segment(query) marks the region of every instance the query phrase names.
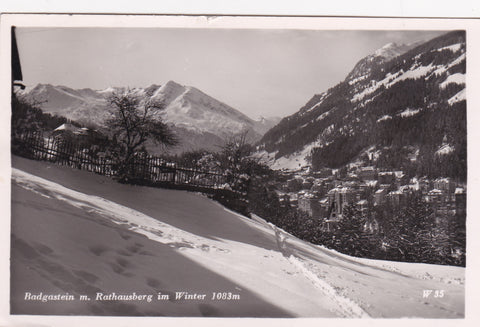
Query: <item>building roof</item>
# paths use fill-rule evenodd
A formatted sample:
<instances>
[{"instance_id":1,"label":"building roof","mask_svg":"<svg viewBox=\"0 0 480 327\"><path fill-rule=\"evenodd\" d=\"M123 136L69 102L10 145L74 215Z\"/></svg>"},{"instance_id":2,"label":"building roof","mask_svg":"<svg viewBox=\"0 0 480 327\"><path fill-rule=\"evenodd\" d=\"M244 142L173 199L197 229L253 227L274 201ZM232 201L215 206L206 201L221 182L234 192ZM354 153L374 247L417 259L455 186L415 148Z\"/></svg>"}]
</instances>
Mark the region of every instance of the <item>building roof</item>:
<instances>
[{"instance_id":1,"label":"building roof","mask_svg":"<svg viewBox=\"0 0 480 327\"><path fill-rule=\"evenodd\" d=\"M438 178L433 181L436 182L444 182L446 183L451 182L451 178L445 177L441 177L443 178Z\"/></svg>"},{"instance_id":2,"label":"building roof","mask_svg":"<svg viewBox=\"0 0 480 327\"><path fill-rule=\"evenodd\" d=\"M392 191L388 194L393 195L400 195L404 193L398 190L395 191Z\"/></svg>"},{"instance_id":3,"label":"building roof","mask_svg":"<svg viewBox=\"0 0 480 327\"><path fill-rule=\"evenodd\" d=\"M303 194L303 198L307 199L311 199L315 198L315 195L309 192L307 192Z\"/></svg>"},{"instance_id":4,"label":"building roof","mask_svg":"<svg viewBox=\"0 0 480 327\"><path fill-rule=\"evenodd\" d=\"M338 186L334 188L333 188L327 192L327 194L342 193L346 193L351 192L354 190L350 187L346 186Z\"/></svg>"},{"instance_id":5,"label":"building roof","mask_svg":"<svg viewBox=\"0 0 480 327\"><path fill-rule=\"evenodd\" d=\"M298 200L298 195L293 193L288 193L289 195L290 201L293 201Z\"/></svg>"},{"instance_id":6,"label":"building roof","mask_svg":"<svg viewBox=\"0 0 480 327\"><path fill-rule=\"evenodd\" d=\"M460 187L461 188L456 188L455 190L455 194L465 194L465 189Z\"/></svg>"},{"instance_id":7,"label":"building roof","mask_svg":"<svg viewBox=\"0 0 480 327\"><path fill-rule=\"evenodd\" d=\"M58 132L67 131L71 132L74 134L80 135L84 135L87 133L88 129L89 128L83 128L77 127L75 126L70 123L64 123L55 129L54 132Z\"/></svg>"},{"instance_id":8,"label":"building roof","mask_svg":"<svg viewBox=\"0 0 480 327\"><path fill-rule=\"evenodd\" d=\"M385 171L383 172L379 172L378 175L381 176L387 176L387 175L389 176L395 174L391 171Z\"/></svg>"},{"instance_id":9,"label":"building roof","mask_svg":"<svg viewBox=\"0 0 480 327\"><path fill-rule=\"evenodd\" d=\"M376 180L367 180L369 181L365 181L366 185L371 187L375 187L378 183L378 181Z\"/></svg>"}]
</instances>

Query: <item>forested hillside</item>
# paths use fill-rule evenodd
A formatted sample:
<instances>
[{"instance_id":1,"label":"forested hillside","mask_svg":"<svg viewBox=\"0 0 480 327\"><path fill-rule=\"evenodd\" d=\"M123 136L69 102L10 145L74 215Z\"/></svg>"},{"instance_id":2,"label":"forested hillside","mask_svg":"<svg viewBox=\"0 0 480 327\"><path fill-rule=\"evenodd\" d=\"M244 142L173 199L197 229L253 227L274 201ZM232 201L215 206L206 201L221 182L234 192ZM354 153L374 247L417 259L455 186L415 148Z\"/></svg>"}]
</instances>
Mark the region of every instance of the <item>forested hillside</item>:
<instances>
[{"instance_id":1,"label":"forested hillside","mask_svg":"<svg viewBox=\"0 0 480 327\"><path fill-rule=\"evenodd\" d=\"M286 118L264 135L258 148L278 158L291 156L305 148L311 148L308 158L314 170L326 167L337 168L357 160L367 163L373 160L377 167L404 170L410 175L426 175L430 177L447 176L466 180L466 101L465 90L466 56L465 31L453 31L405 51L405 47L399 46L395 56L384 57L385 51L379 51L361 60L344 81L321 94L314 95L298 112Z\"/></svg>"}]
</instances>

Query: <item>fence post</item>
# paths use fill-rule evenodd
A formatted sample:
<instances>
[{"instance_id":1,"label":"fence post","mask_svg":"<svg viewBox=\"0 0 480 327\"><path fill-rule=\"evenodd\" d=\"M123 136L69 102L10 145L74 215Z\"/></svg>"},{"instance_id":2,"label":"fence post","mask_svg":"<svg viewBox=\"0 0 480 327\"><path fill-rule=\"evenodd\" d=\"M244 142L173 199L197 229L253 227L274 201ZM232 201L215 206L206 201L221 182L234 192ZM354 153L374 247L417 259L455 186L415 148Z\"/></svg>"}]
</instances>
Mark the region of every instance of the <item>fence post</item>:
<instances>
[{"instance_id":1,"label":"fence post","mask_svg":"<svg viewBox=\"0 0 480 327\"><path fill-rule=\"evenodd\" d=\"M143 157L142 164L143 162L142 169L142 178L145 180L150 180L147 177L147 163L148 157L149 156L145 155Z\"/></svg>"}]
</instances>

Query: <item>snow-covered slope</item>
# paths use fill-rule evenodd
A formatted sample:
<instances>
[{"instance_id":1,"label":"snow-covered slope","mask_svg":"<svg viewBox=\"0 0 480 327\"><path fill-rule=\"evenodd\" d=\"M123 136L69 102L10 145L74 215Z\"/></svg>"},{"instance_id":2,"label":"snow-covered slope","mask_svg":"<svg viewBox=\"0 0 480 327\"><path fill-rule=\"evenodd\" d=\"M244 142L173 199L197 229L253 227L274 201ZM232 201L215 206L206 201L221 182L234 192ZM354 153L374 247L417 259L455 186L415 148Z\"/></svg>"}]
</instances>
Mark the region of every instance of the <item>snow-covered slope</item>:
<instances>
[{"instance_id":1,"label":"snow-covered slope","mask_svg":"<svg viewBox=\"0 0 480 327\"><path fill-rule=\"evenodd\" d=\"M257 217L250 219L234 213L201 195L186 192L115 184L111 179L86 172L13 157L12 186L12 313L25 314L136 315L270 317L400 317L459 318L464 316L464 268L455 267L389 262L354 258L301 241ZM25 301L25 292L74 295L76 300L64 302ZM136 295L152 295L152 300L105 300L97 295L132 295L134 291ZM424 296L424 290L443 290L442 296ZM213 292L220 293L231 300L212 300ZM187 292L196 299L185 299L181 292ZM89 295L90 300L78 300L79 295Z\"/></svg>"}]
</instances>

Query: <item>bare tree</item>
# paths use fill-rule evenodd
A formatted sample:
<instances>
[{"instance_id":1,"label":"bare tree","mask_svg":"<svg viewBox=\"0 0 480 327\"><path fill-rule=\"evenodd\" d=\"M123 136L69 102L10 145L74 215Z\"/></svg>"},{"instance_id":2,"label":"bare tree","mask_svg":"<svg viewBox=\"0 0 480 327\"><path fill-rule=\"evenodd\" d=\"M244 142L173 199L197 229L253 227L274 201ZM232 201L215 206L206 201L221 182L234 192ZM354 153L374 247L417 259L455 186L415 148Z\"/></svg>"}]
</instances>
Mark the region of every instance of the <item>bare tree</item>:
<instances>
[{"instance_id":1,"label":"bare tree","mask_svg":"<svg viewBox=\"0 0 480 327\"><path fill-rule=\"evenodd\" d=\"M118 148L117 153L119 157L119 171L120 179L124 180L128 179L128 169L131 164L136 152L143 148L148 140L166 147L174 146L178 143L177 139L173 133L163 121L159 115L159 111L164 110L164 105L160 102L153 100L147 96L140 96L134 90L128 89L127 90L117 91L111 94L107 99L110 107L113 109L113 117L107 120L107 125L113 133Z\"/></svg>"}]
</instances>

